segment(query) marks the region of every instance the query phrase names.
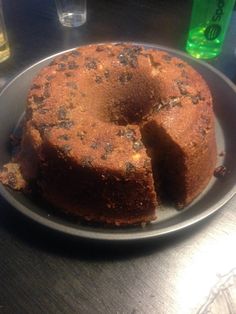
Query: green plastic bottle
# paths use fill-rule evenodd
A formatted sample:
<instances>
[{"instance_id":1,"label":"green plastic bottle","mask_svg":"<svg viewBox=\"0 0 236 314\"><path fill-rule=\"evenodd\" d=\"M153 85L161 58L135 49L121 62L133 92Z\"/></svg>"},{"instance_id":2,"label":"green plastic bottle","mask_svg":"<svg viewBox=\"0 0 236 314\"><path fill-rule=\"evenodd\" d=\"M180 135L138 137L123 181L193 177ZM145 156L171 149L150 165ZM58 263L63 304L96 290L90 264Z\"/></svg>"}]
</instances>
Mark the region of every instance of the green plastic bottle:
<instances>
[{"instance_id":1,"label":"green plastic bottle","mask_svg":"<svg viewBox=\"0 0 236 314\"><path fill-rule=\"evenodd\" d=\"M221 52L222 47L231 16L232 12L235 2L235 0L194 0L193 4L190 28L187 41L186 48L187 52L191 55L197 58L206 59L210 59L218 56Z\"/></svg>"}]
</instances>

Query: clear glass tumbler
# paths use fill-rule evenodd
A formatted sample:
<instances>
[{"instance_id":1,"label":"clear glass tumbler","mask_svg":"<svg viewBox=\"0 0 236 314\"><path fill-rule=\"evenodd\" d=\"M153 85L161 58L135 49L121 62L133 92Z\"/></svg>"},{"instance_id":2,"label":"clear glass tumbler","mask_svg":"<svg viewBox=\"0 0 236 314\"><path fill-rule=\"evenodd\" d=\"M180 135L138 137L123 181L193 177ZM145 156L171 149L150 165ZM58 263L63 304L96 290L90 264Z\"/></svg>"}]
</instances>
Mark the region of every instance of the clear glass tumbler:
<instances>
[{"instance_id":1,"label":"clear glass tumbler","mask_svg":"<svg viewBox=\"0 0 236 314\"><path fill-rule=\"evenodd\" d=\"M58 16L60 21L63 26L70 27L77 27L85 23L86 21L87 10L86 7L86 0L55 0Z\"/></svg>"},{"instance_id":2,"label":"clear glass tumbler","mask_svg":"<svg viewBox=\"0 0 236 314\"><path fill-rule=\"evenodd\" d=\"M10 54L9 44L8 41L5 24L4 21L2 6L2 1L0 0L0 62L2 62L9 58Z\"/></svg>"}]
</instances>

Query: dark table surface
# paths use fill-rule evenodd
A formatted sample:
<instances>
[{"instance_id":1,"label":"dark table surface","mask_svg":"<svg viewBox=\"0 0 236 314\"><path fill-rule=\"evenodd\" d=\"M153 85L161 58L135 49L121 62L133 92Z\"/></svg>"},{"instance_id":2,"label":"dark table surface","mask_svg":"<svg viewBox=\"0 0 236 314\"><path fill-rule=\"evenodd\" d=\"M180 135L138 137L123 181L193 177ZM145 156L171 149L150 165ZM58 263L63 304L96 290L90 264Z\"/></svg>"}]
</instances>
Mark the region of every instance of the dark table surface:
<instances>
[{"instance_id":1,"label":"dark table surface","mask_svg":"<svg viewBox=\"0 0 236 314\"><path fill-rule=\"evenodd\" d=\"M80 241L65 237L44 229L20 215L2 199L0 199L0 313L159 313L201 313L200 308L210 299L212 313L236 313L234 301L234 292L236 272L236 196L218 212L203 222L196 225L190 229L164 239L133 243L114 244ZM28 0L4 1L4 12L12 55L10 59L0 65L0 89L12 78L28 66L45 57L63 50L87 43L109 41L131 41L155 43L183 50L187 35L191 11L191 1L132 0L128 1L88 0L88 14L87 23L76 29L63 28L59 23L53 1ZM236 77L236 14L234 12L222 53L219 58L211 63L234 81ZM217 305L213 299L218 294L221 299Z\"/></svg>"}]
</instances>

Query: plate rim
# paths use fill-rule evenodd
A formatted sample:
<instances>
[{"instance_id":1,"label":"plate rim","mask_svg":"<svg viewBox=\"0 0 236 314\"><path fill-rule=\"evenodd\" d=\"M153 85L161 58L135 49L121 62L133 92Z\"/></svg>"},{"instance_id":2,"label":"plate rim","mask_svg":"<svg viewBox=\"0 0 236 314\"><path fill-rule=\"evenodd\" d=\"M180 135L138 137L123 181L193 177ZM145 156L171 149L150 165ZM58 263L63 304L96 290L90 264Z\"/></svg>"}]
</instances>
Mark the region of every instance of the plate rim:
<instances>
[{"instance_id":1,"label":"plate rim","mask_svg":"<svg viewBox=\"0 0 236 314\"><path fill-rule=\"evenodd\" d=\"M223 207L236 193L236 182L225 195L223 199L221 199L206 210L190 218L188 218L181 222L174 224L174 226L163 227L155 230L147 230L145 233L143 228L136 232L129 232L127 228L127 233L123 227L121 233L118 228L116 232L107 232L105 233L97 231L83 230L74 226L70 226L59 222L53 221L46 217L42 216L23 204L14 197L2 183L0 185L0 194L7 202L22 214L41 225L48 228L61 233L79 238L94 240L119 241L153 239L153 238L162 237L175 233L188 228L202 221ZM98 44L117 44L121 43L126 44L140 45L149 48L158 49L166 51L188 59L207 68L222 79L233 89L236 95L236 87L230 79L220 71L204 61L190 57L187 53L166 46L153 43L124 41L110 42L95 42L83 45L61 51L41 59L23 70L5 85L0 92L0 98L11 85L28 71L46 61L64 53L75 50L77 48L84 46Z\"/></svg>"}]
</instances>

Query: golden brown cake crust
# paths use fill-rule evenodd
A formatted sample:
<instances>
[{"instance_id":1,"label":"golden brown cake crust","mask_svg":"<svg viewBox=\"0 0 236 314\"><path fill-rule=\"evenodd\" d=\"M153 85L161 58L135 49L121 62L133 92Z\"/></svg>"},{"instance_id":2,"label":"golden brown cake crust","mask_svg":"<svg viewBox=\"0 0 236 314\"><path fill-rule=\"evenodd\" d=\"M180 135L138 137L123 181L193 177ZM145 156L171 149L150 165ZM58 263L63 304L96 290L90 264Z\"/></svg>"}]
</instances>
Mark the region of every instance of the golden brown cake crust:
<instances>
[{"instance_id":1,"label":"golden brown cake crust","mask_svg":"<svg viewBox=\"0 0 236 314\"><path fill-rule=\"evenodd\" d=\"M119 225L123 225L147 222L155 219L159 189L179 207L186 206L204 189L212 175L216 159L216 149L212 100L208 87L200 75L185 62L164 52L127 44L102 44L82 47L56 57L47 67L43 68L34 80L28 95L28 103L26 113L26 122L19 161L23 175L29 181L36 181L44 198L57 207L88 220Z\"/></svg>"}]
</instances>

